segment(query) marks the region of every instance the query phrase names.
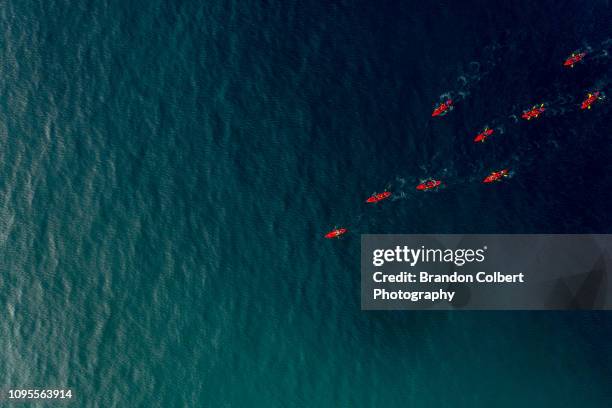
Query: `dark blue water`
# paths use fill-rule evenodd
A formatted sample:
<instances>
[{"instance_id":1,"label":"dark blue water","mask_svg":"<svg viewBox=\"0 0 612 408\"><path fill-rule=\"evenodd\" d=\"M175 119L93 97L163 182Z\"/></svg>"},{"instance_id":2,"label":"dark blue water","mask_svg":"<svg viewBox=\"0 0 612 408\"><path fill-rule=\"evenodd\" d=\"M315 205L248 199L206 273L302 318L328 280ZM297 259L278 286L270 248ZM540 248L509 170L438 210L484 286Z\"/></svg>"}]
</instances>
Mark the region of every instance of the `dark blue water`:
<instances>
[{"instance_id":1,"label":"dark blue water","mask_svg":"<svg viewBox=\"0 0 612 408\"><path fill-rule=\"evenodd\" d=\"M514 407L518 406L605 407L612 401L612 320L609 313L453 312L361 312L359 296L359 233L610 233L610 98L583 112L577 107L588 92L598 88L611 95L610 47L612 14L609 2L540 1L536 2L344 2L48 1L10 1L2 6L0 137L0 303L4 312L0 332L2 388L72 388L78 406L315 407ZM449 92L456 101L455 109L443 118L430 119L434 104ZM413 187L425 177L443 178L445 189L418 195ZM481 179L499 168L511 168L513 177L495 186L483 186ZM370 193L387 188L394 192L394 199L372 208L363 203ZM541 118L526 123L516 117L538 102L549 108ZM584 63L565 70L563 60L575 49L590 50ZM345 240L328 241L321 236L336 225L350 228ZM473 144L472 138L487 125L497 130L486 144Z\"/></svg>"}]
</instances>

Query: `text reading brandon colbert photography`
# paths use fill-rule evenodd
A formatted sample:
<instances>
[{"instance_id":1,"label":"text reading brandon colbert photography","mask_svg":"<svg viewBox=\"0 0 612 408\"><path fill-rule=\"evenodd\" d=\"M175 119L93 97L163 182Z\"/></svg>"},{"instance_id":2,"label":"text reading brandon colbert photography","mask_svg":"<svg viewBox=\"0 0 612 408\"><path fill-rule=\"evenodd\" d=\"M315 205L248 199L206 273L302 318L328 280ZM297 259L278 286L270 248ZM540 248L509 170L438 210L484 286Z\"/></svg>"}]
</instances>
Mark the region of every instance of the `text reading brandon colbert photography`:
<instances>
[{"instance_id":1,"label":"text reading brandon colbert photography","mask_svg":"<svg viewBox=\"0 0 612 408\"><path fill-rule=\"evenodd\" d=\"M415 284L419 290L408 291L404 290L391 290L379 287L373 289L373 300L408 300L414 302L423 301L445 301L452 302L456 293L447 286L432 289L431 284L473 283L486 284L517 284L524 283L524 273L505 274L498 271L492 272L479 271L472 273L460 273L456 271L449 274L437 274L424 271L414 272L403 272L389 274L378 270L372 273L372 281L377 284ZM461 266L467 263L479 263L485 259L486 246L478 249L464 249L448 250L419 248L415 249L398 246L394 249L377 249L373 251L372 264L378 268L386 263L397 262L405 262L409 267L413 267L419 263L428 263L432 262L451 263ZM428 285L426 291L424 286L417 285Z\"/></svg>"}]
</instances>

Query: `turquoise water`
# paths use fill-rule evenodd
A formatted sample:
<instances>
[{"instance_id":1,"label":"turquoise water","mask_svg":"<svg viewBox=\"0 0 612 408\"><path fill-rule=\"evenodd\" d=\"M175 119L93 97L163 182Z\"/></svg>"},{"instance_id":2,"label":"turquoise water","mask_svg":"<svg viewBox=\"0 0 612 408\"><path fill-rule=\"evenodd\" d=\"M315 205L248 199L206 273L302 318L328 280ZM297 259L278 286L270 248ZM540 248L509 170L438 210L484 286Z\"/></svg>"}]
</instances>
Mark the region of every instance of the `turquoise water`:
<instances>
[{"instance_id":1,"label":"turquoise water","mask_svg":"<svg viewBox=\"0 0 612 408\"><path fill-rule=\"evenodd\" d=\"M564 73L559 66L565 55L587 42L595 48L609 37L610 8L604 1L583 6L556 2L494 7L485 3L384 4L307 2L85 1L30 1L11 1L0 6L0 95L0 303L3 313L0 329L2 388L71 388L78 406L123 407L438 407L515 406L604 407L612 400L612 320L608 313L455 313L361 312L359 296L359 233L476 232L609 232L609 105L603 104L586 120L560 108L551 109L550 119L519 129L508 115L543 99L568 107L588 88L609 84L609 60L602 58ZM431 107L443 92L454 89L463 72L462 102L445 122L427 123ZM506 130L486 155L463 143L491 117ZM517 175L494 193L472 186L489 168L511 164ZM439 194L413 195L413 183L433 172L456 184ZM403 195L388 205L365 209L362 202L371 192L389 186ZM347 239L331 242L320 237L337 223L352 230ZM469 69L475 60L482 67L476 74ZM550 167L563 174L546 178Z\"/></svg>"}]
</instances>

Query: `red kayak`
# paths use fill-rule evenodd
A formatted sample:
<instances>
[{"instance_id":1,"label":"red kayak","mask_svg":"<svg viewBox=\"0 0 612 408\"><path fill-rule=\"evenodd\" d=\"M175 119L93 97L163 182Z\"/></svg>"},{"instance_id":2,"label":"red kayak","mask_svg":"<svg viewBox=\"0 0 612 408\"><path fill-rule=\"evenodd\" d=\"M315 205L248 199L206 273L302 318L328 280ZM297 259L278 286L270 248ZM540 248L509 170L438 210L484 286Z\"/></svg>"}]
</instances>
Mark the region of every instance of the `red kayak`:
<instances>
[{"instance_id":1,"label":"red kayak","mask_svg":"<svg viewBox=\"0 0 612 408\"><path fill-rule=\"evenodd\" d=\"M492 135L494 132L494 130L487 127L482 131L482 132L475 137L474 142L484 142L488 136Z\"/></svg>"},{"instance_id":2,"label":"red kayak","mask_svg":"<svg viewBox=\"0 0 612 408\"><path fill-rule=\"evenodd\" d=\"M582 110L589 109L591 109L591 105L599 99L601 99L599 90L598 92L597 90L596 92L588 94L586 99L582 102L581 107Z\"/></svg>"},{"instance_id":3,"label":"red kayak","mask_svg":"<svg viewBox=\"0 0 612 408\"><path fill-rule=\"evenodd\" d=\"M435 108L431 116L433 117L440 116L445 114L450 110L452 109L452 105L453 103L452 99L448 99Z\"/></svg>"},{"instance_id":4,"label":"red kayak","mask_svg":"<svg viewBox=\"0 0 612 408\"><path fill-rule=\"evenodd\" d=\"M344 234L348 231L346 228L339 228L331 231L325 235L325 238L330 239L337 238Z\"/></svg>"},{"instance_id":5,"label":"red kayak","mask_svg":"<svg viewBox=\"0 0 612 408\"><path fill-rule=\"evenodd\" d=\"M386 191L382 193L376 193L374 194L365 201L368 203L376 203L386 199L390 197L393 193Z\"/></svg>"},{"instance_id":6,"label":"red kayak","mask_svg":"<svg viewBox=\"0 0 612 408\"><path fill-rule=\"evenodd\" d=\"M433 189L441 185L441 181L439 180L435 180L431 179L419 184L416 188L417 190L424 191Z\"/></svg>"},{"instance_id":7,"label":"red kayak","mask_svg":"<svg viewBox=\"0 0 612 408\"><path fill-rule=\"evenodd\" d=\"M586 52L574 52L567 58L563 65L571 68L578 62L582 61L585 56L586 56Z\"/></svg>"},{"instance_id":8,"label":"red kayak","mask_svg":"<svg viewBox=\"0 0 612 408\"><path fill-rule=\"evenodd\" d=\"M524 119L529 120L536 118L545 111L544 104L540 104L538 107L538 105L534 105L530 110L524 111L521 117Z\"/></svg>"},{"instance_id":9,"label":"red kayak","mask_svg":"<svg viewBox=\"0 0 612 408\"><path fill-rule=\"evenodd\" d=\"M503 170L495 172L493 172L483 180L483 183L489 183L501 180L503 177L507 177L509 174L509 170L507 169L503 169Z\"/></svg>"}]
</instances>

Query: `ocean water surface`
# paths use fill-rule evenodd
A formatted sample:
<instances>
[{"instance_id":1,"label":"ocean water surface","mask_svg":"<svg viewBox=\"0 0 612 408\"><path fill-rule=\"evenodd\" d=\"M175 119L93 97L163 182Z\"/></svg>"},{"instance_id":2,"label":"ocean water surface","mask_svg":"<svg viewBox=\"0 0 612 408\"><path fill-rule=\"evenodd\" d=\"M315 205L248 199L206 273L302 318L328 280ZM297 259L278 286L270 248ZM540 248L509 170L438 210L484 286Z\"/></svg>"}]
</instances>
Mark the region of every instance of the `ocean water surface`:
<instances>
[{"instance_id":1,"label":"ocean water surface","mask_svg":"<svg viewBox=\"0 0 612 408\"><path fill-rule=\"evenodd\" d=\"M611 8L608 1L483 2L165 1L21 0L0 4L0 306L1 388L71 388L75 407L514 407L518 406L607 407L612 400L612 316L605 312L364 312L360 311L359 258L360 233L611 233L610 202L610 98L584 113L577 107L589 90L610 91ZM428 176L445 179L446 189L429 194L415 194L414 185ZM430 120L432 108L446 93L456 99L456 108L440 120ZM513 178L490 189L479 183L490 171L511 167ZM524 123L515 116L539 102L550 107L541 119ZM369 194L387 188L395 193L393 200L372 208L362 203ZM575 49L590 50L586 62L564 70L561 62ZM484 146L471 141L486 124L498 130ZM321 237L336 225L350 228L345 239L330 241Z\"/></svg>"}]
</instances>

